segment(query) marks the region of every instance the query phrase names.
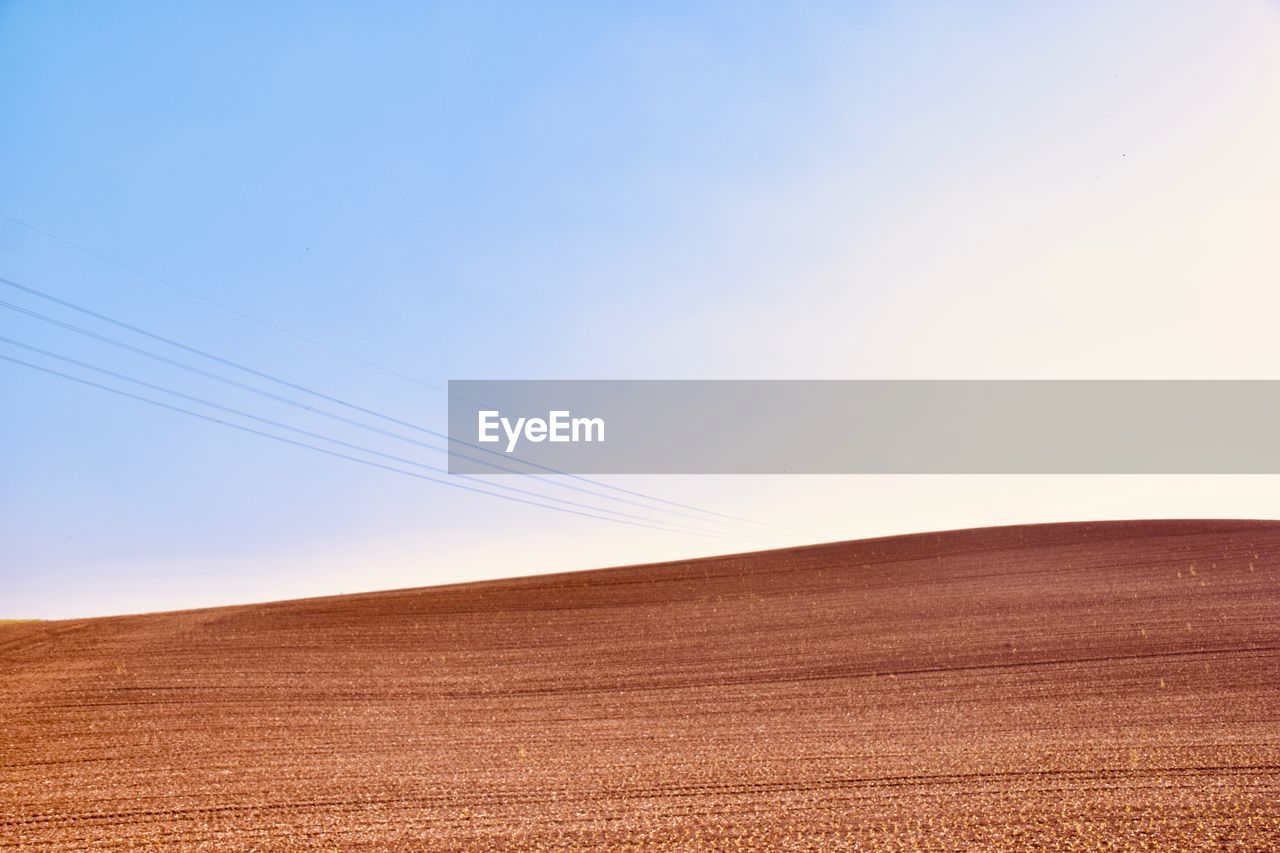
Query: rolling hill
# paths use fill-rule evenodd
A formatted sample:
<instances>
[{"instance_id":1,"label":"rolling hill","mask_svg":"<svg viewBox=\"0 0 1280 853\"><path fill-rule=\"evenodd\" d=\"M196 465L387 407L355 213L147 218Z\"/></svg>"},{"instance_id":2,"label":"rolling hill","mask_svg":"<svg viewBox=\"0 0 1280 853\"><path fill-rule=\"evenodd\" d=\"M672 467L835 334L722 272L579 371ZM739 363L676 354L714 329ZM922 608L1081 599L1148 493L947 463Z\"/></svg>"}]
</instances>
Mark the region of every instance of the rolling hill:
<instances>
[{"instance_id":1,"label":"rolling hill","mask_svg":"<svg viewBox=\"0 0 1280 853\"><path fill-rule=\"evenodd\" d=\"M907 845L945 848L1120 844L1154 849L1239 843L1256 849L1280 844L1280 522L1154 521L1008 527L884 538L679 562L430 588L126 617L0 625L0 845L81 848L91 844L201 846L220 849L423 845L434 849L636 847L815 849Z\"/></svg>"}]
</instances>

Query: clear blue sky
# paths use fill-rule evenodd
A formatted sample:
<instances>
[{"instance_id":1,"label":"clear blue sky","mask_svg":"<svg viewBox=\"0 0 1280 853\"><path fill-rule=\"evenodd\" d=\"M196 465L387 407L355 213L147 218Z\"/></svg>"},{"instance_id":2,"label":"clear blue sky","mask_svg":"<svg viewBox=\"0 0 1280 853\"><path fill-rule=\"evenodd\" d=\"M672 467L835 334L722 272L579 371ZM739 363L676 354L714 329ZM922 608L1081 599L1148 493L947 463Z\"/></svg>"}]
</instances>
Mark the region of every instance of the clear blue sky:
<instances>
[{"instance_id":1,"label":"clear blue sky","mask_svg":"<svg viewBox=\"0 0 1280 853\"><path fill-rule=\"evenodd\" d=\"M1274 4L1116 3L701 4L75 3L0 2L0 211L190 290L436 385L454 377L1271 376L1277 363L1274 224L1280 185L1280 14ZM721 551L725 547L509 505L327 459L0 363L0 616L108 613L421 584ZM780 520L799 529L734 548L979 523L1162 514L1274 516L1274 483L910 482L650 479L625 484L669 497ZM0 218L0 275L417 423L443 426L443 396L309 345ZM357 435L1 309L0 334L228 404L353 439ZM0 298L80 323L74 315L3 287Z\"/></svg>"}]
</instances>

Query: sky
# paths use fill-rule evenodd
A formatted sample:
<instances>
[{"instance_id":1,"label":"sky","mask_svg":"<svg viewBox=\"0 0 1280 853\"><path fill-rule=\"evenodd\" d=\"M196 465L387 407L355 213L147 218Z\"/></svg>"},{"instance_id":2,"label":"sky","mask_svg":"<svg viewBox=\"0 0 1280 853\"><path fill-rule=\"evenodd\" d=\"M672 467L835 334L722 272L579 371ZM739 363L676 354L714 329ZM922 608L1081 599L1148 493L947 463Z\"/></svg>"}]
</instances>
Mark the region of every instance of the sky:
<instances>
[{"instance_id":1,"label":"sky","mask_svg":"<svg viewBox=\"0 0 1280 853\"><path fill-rule=\"evenodd\" d=\"M520 4L516 3L47 3L0 1L0 277L432 430L445 426L444 382L455 378L1279 378L1280 240L1280 5L1270 2ZM0 618L102 615L435 584L907 532L995 524L1134 517L1280 517L1280 481L1267 477L631 477L608 482L637 492L771 523L721 538L636 528L476 495L299 449L0 361ZM0 307L0 336L231 407L435 465L442 455L349 428ZM0 284L2 301L185 358L189 356ZM0 353L122 388L128 384L0 342ZM568 496L532 479L519 485Z\"/></svg>"}]
</instances>

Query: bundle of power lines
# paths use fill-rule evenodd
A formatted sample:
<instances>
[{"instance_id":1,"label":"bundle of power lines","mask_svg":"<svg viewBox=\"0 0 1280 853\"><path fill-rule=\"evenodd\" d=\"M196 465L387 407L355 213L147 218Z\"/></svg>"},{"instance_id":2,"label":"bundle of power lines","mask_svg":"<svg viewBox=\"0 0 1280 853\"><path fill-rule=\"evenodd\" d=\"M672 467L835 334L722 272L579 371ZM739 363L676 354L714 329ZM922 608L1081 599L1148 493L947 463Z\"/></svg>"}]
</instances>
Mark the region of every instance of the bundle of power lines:
<instances>
[{"instance_id":1,"label":"bundle of power lines","mask_svg":"<svg viewBox=\"0 0 1280 853\"><path fill-rule=\"evenodd\" d=\"M24 298L36 298L65 316L68 311L126 333L121 338L0 298L0 308L150 360L292 410L313 429L266 416L246 406L232 406L134 376L4 335L0 342L10 353L0 352L0 361L262 438L410 478L525 505L624 525L703 536L738 537L758 522L678 502L522 460L296 382L239 360L185 343L23 283L0 276L0 284ZM441 393L445 390L211 299L2 213L1 217L71 247L292 338L317 346L371 368ZM467 475L450 475L446 468L414 458L423 451L446 455L451 451L456 456L499 472L543 475L523 481L532 488L519 487ZM362 435L390 439L408 447L394 453L326 433L315 419L354 428ZM573 491L575 498L561 497L551 491Z\"/></svg>"}]
</instances>

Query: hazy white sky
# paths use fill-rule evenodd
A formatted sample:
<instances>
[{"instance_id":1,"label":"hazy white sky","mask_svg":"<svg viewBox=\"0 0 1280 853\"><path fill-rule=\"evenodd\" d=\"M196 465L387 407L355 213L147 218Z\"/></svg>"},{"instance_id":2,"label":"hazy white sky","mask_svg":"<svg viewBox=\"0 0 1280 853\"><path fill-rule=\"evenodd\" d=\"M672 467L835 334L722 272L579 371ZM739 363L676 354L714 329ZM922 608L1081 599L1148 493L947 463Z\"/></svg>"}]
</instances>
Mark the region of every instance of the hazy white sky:
<instances>
[{"instance_id":1,"label":"hazy white sky","mask_svg":"<svg viewBox=\"0 0 1280 853\"><path fill-rule=\"evenodd\" d=\"M69 6L19 2L0 5L0 210L194 291L437 385L451 378L903 378L926 377L1277 378L1280 311L1280 6L1242 2L795 4L665 4L628 9L519 5L334 4ZM651 478L620 480L626 487L782 525L735 544L630 529L494 501L316 456L0 363L4 468L0 486L0 616L73 616L410 586L872 535L986 524L1122 517L1280 517L1280 484L1273 478ZM418 423L443 426L442 396L290 338L0 219L0 275ZM3 310L0 334L274 418L297 415ZM0 298L82 322L16 292Z\"/></svg>"}]
</instances>

